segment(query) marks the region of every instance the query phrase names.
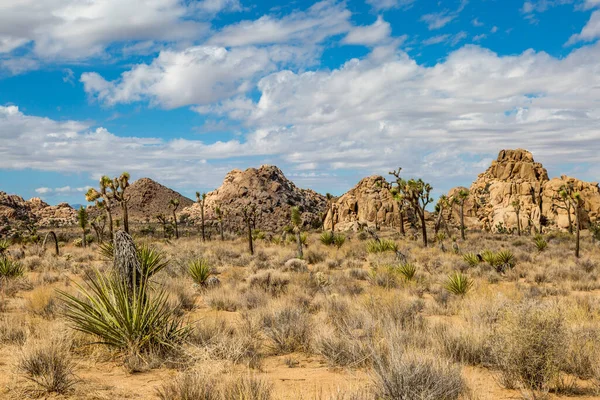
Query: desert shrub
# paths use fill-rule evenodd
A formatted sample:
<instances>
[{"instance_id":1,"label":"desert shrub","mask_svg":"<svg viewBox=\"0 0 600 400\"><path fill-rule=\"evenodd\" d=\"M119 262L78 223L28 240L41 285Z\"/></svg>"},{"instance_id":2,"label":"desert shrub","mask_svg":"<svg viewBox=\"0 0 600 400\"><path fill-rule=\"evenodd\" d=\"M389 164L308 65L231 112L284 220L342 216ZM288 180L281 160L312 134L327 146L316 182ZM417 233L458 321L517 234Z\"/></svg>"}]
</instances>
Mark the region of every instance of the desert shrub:
<instances>
[{"instance_id":1,"label":"desert shrub","mask_svg":"<svg viewBox=\"0 0 600 400\"><path fill-rule=\"evenodd\" d=\"M0 316L0 344L23 344L27 338L27 330L24 321L16 318L5 315Z\"/></svg>"},{"instance_id":2,"label":"desert shrub","mask_svg":"<svg viewBox=\"0 0 600 400\"><path fill-rule=\"evenodd\" d=\"M342 264L342 260L340 259L328 259L326 263L328 269L333 270L331 269L336 269L341 268Z\"/></svg>"},{"instance_id":3,"label":"desert shrub","mask_svg":"<svg viewBox=\"0 0 600 400\"><path fill-rule=\"evenodd\" d=\"M147 279L142 279L131 292L126 282L115 276L104 277L99 271L93 276L88 276L86 287L76 284L79 290L79 297L65 292L59 291L65 305L64 315L76 330L99 337L102 343L114 348L134 354L152 351L160 352L171 349L183 341L189 332L181 317L175 316L165 291L158 289L150 290L147 272L142 275ZM147 271L154 266L141 262L142 267Z\"/></svg>"},{"instance_id":4,"label":"desert shrub","mask_svg":"<svg viewBox=\"0 0 600 400\"><path fill-rule=\"evenodd\" d=\"M398 245L395 241L386 239L380 239L379 241L375 240L371 240L367 241L366 248L368 253L379 253L388 251L392 251L394 252L398 250Z\"/></svg>"},{"instance_id":5,"label":"desert shrub","mask_svg":"<svg viewBox=\"0 0 600 400\"><path fill-rule=\"evenodd\" d=\"M63 394L68 392L76 382L74 371L75 366L65 344L54 340L49 342L37 343L30 346L26 347L18 362L17 370L27 379L32 382L41 390L45 392Z\"/></svg>"},{"instance_id":6,"label":"desert shrub","mask_svg":"<svg viewBox=\"0 0 600 400\"><path fill-rule=\"evenodd\" d=\"M538 234L538 235L535 236L533 240L535 246L538 252L542 252L546 249L548 244L544 237L543 236Z\"/></svg>"},{"instance_id":7,"label":"desert shrub","mask_svg":"<svg viewBox=\"0 0 600 400\"><path fill-rule=\"evenodd\" d=\"M552 384L559 378L560 369L565 359L565 350L567 346L567 335L563 315L556 305L543 304L533 301L528 301L517 305L506 310L497 325L492 343L492 356L495 366L500 372L500 381L506 388L522 388L535 392L547 392Z\"/></svg>"},{"instance_id":8,"label":"desert shrub","mask_svg":"<svg viewBox=\"0 0 600 400\"><path fill-rule=\"evenodd\" d=\"M218 291L214 291L204 296L204 300L207 305L216 310L223 311L233 312L237 310L242 306L238 298L238 295L230 291L220 290Z\"/></svg>"},{"instance_id":9,"label":"desert shrub","mask_svg":"<svg viewBox=\"0 0 600 400\"><path fill-rule=\"evenodd\" d=\"M305 261L297 258L293 258L286 261L282 269L283 271L298 272L305 272L309 269L308 268ZM310 252L307 252L307 258L310 257L314 257L308 253Z\"/></svg>"},{"instance_id":10,"label":"desert shrub","mask_svg":"<svg viewBox=\"0 0 600 400\"><path fill-rule=\"evenodd\" d=\"M57 307L53 289L48 287L40 287L33 290L29 295L26 302L26 309L33 314L47 318L53 318Z\"/></svg>"},{"instance_id":11,"label":"desert shrub","mask_svg":"<svg viewBox=\"0 0 600 400\"><path fill-rule=\"evenodd\" d=\"M382 287L388 289L394 288L398 287L399 282L398 276L398 272L395 266L391 265L386 265L374 268L370 270L368 279L371 284Z\"/></svg>"},{"instance_id":12,"label":"desert shrub","mask_svg":"<svg viewBox=\"0 0 600 400\"><path fill-rule=\"evenodd\" d=\"M369 272L361 268L350 268L347 273L350 277L359 280L367 280L369 276Z\"/></svg>"},{"instance_id":13,"label":"desert shrub","mask_svg":"<svg viewBox=\"0 0 600 400\"><path fill-rule=\"evenodd\" d=\"M587 258L581 258L583 259L578 259L576 262L577 264L584 272L589 273L593 272L596 269L597 265L595 261L591 259Z\"/></svg>"},{"instance_id":14,"label":"desert shrub","mask_svg":"<svg viewBox=\"0 0 600 400\"><path fill-rule=\"evenodd\" d=\"M450 359L456 362L472 365L484 365L489 363L491 351L489 343L489 333L476 328L472 325L468 329L452 327L446 325L436 326L434 331L442 350L443 354Z\"/></svg>"},{"instance_id":15,"label":"desert shrub","mask_svg":"<svg viewBox=\"0 0 600 400\"><path fill-rule=\"evenodd\" d=\"M261 271L248 277L248 282L250 287L262 289L264 291L274 296L278 296L286 292L290 280L288 274L283 274L277 271L265 270L267 271Z\"/></svg>"},{"instance_id":16,"label":"desert shrub","mask_svg":"<svg viewBox=\"0 0 600 400\"><path fill-rule=\"evenodd\" d=\"M392 400L399 399L442 400L457 400L466 390L466 386L461 376L460 367L437 357L424 353L408 353L395 346L376 352L374 356L375 394L378 399Z\"/></svg>"},{"instance_id":17,"label":"desert shrub","mask_svg":"<svg viewBox=\"0 0 600 400\"><path fill-rule=\"evenodd\" d=\"M307 312L292 305L284 305L284 306L273 310L269 310L262 314L260 322L263 332L270 342L270 347L275 354L286 354L298 351L304 351L309 350L311 334L311 321L310 316Z\"/></svg>"},{"instance_id":18,"label":"desert shrub","mask_svg":"<svg viewBox=\"0 0 600 400\"><path fill-rule=\"evenodd\" d=\"M326 231L321 234L319 239L321 243L328 246L334 244L334 240L335 236L331 231Z\"/></svg>"},{"instance_id":19,"label":"desert shrub","mask_svg":"<svg viewBox=\"0 0 600 400\"><path fill-rule=\"evenodd\" d=\"M197 285L204 286L206 282L212 273L212 268L206 259L199 258L191 261L188 267L188 271L193 280Z\"/></svg>"},{"instance_id":20,"label":"desert shrub","mask_svg":"<svg viewBox=\"0 0 600 400\"><path fill-rule=\"evenodd\" d=\"M566 354L566 360L563 368L565 372L569 373L586 380L594 377L597 363L600 361L600 335L596 327L590 326L572 328L569 333L568 346L568 350Z\"/></svg>"},{"instance_id":21,"label":"desert shrub","mask_svg":"<svg viewBox=\"0 0 600 400\"><path fill-rule=\"evenodd\" d=\"M222 391L222 399L258 400L268 400L272 399L273 386L265 380L252 376L241 376L227 382L225 384Z\"/></svg>"},{"instance_id":22,"label":"desert shrub","mask_svg":"<svg viewBox=\"0 0 600 400\"><path fill-rule=\"evenodd\" d=\"M346 240L346 238L344 235L340 234L336 234L335 236L334 234L334 244L336 248L340 249L344 244Z\"/></svg>"},{"instance_id":23,"label":"desert shrub","mask_svg":"<svg viewBox=\"0 0 600 400\"><path fill-rule=\"evenodd\" d=\"M369 344L364 340L352 333L350 329L337 329L334 331L322 331L317 336L314 344L316 353L322 356L328 361L329 365L336 367L360 367L368 365L370 361L371 350Z\"/></svg>"},{"instance_id":24,"label":"desert shrub","mask_svg":"<svg viewBox=\"0 0 600 400\"><path fill-rule=\"evenodd\" d=\"M0 279L7 279L16 278L23 275L24 271L23 265L19 262L13 260L9 258L0 257Z\"/></svg>"},{"instance_id":25,"label":"desert shrub","mask_svg":"<svg viewBox=\"0 0 600 400\"><path fill-rule=\"evenodd\" d=\"M516 259L514 255L511 251L507 250L504 250L500 251L495 254L495 258L498 266L504 266L504 269L509 268L513 269L516 264Z\"/></svg>"},{"instance_id":26,"label":"desert shrub","mask_svg":"<svg viewBox=\"0 0 600 400\"><path fill-rule=\"evenodd\" d=\"M449 275L444 285L445 289L452 294L462 296L466 295L473 285L473 280L466 275L457 271Z\"/></svg>"},{"instance_id":27,"label":"desert shrub","mask_svg":"<svg viewBox=\"0 0 600 400\"><path fill-rule=\"evenodd\" d=\"M304 256L307 262L312 265L315 264L325 261L326 257L327 257L326 253L315 250L310 249L305 252Z\"/></svg>"},{"instance_id":28,"label":"desert shrub","mask_svg":"<svg viewBox=\"0 0 600 400\"><path fill-rule=\"evenodd\" d=\"M174 379L170 379L157 389L157 395L159 399L164 400L220 400L221 398L218 388L218 382L215 378L203 373L190 371L181 374Z\"/></svg>"},{"instance_id":29,"label":"desert shrub","mask_svg":"<svg viewBox=\"0 0 600 400\"><path fill-rule=\"evenodd\" d=\"M413 280L416 274L417 269L415 264L411 263L402 263L404 264L400 264L397 268L397 272L407 281L409 281Z\"/></svg>"},{"instance_id":30,"label":"desert shrub","mask_svg":"<svg viewBox=\"0 0 600 400\"><path fill-rule=\"evenodd\" d=\"M466 253L463 255L463 259L470 267L474 267L478 265L480 261L478 255L474 253Z\"/></svg>"}]
</instances>

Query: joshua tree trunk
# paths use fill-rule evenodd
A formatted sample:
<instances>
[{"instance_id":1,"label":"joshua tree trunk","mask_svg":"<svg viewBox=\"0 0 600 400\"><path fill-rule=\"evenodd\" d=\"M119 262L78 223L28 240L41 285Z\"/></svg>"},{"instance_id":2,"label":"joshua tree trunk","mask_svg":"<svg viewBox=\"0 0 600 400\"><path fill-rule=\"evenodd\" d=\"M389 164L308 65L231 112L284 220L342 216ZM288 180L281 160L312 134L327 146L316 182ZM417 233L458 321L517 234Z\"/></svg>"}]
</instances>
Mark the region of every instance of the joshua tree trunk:
<instances>
[{"instance_id":1,"label":"joshua tree trunk","mask_svg":"<svg viewBox=\"0 0 600 400\"><path fill-rule=\"evenodd\" d=\"M224 241L224 238L223 223L221 219L219 222L220 233L221 241Z\"/></svg>"},{"instance_id":2,"label":"joshua tree trunk","mask_svg":"<svg viewBox=\"0 0 600 400\"><path fill-rule=\"evenodd\" d=\"M118 275L127 285L130 292L130 297L131 299L135 289L135 285L139 282L140 263L134 242L130 235L123 231L117 231L113 242L114 250L114 268Z\"/></svg>"},{"instance_id":3,"label":"joshua tree trunk","mask_svg":"<svg viewBox=\"0 0 600 400\"><path fill-rule=\"evenodd\" d=\"M574 207L576 222L576 240L575 255L578 259L580 255L580 221L579 210L579 206L576 204Z\"/></svg>"},{"instance_id":4,"label":"joshua tree trunk","mask_svg":"<svg viewBox=\"0 0 600 400\"><path fill-rule=\"evenodd\" d=\"M178 225L176 214L176 212L177 211L173 210L173 217L176 240L177 239L179 238Z\"/></svg>"},{"instance_id":5,"label":"joshua tree trunk","mask_svg":"<svg viewBox=\"0 0 600 400\"><path fill-rule=\"evenodd\" d=\"M460 222L461 238L464 242L465 238L465 234L464 215L464 201L463 199L460 203Z\"/></svg>"},{"instance_id":6,"label":"joshua tree trunk","mask_svg":"<svg viewBox=\"0 0 600 400\"><path fill-rule=\"evenodd\" d=\"M84 227L82 230L82 247L85 248L86 246L86 231Z\"/></svg>"},{"instance_id":7,"label":"joshua tree trunk","mask_svg":"<svg viewBox=\"0 0 600 400\"><path fill-rule=\"evenodd\" d=\"M331 231L333 235L335 228L334 211L333 204L332 202L330 206L331 216Z\"/></svg>"},{"instance_id":8,"label":"joshua tree trunk","mask_svg":"<svg viewBox=\"0 0 600 400\"><path fill-rule=\"evenodd\" d=\"M428 243L427 236L427 231L425 221L425 215L424 211L419 208L418 211L419 217L420 217L422 233L422 237L424 246L427 247Z\"/></svg>"},{"instance_id":9,"label":"joshua tree trunk","mask_svg":"<svg viewBox=\"0 0 600 400\"><path fill-rule=\"evenodd\" d=\"M205 224L204 205L204 200L203 198L201 205L201 229L202 241L204 241L206 240L205 231Z\"/></svg>"},{"instance_id":10,"label":"joshua tree trunk","mask_svg":"<svg viewBox=\"0 0 600 400\"><path fill-rule=\"evenodd\" d=\"M400 210L399 215L400 228L400 232L402 236L405 236L404 218L404 211Z\"/></svg>"},{"instance_id":11,"label":"joshua tree trunk","mask_svg":"<svg viewBox=\"0 0 600 400\"><path fill-rule=\"evenodd\" d=\"M47 243L48 236L50 236L53 238L55 250L55 253L58 257L59 253L59 249L57 237L54 231L49 231L45 236L44 240L42 244L42 248L45 249L46 241Z\"/></svg>"},{"instance_id":12,"label":"joshua tree trunk","mask_svg":"<svg viewBox=\"0 0 600 400\"><path fill-rule=\"evenodd\" d=\"M251 255L255 254L254 253L253 243L252 232L252 225L250 220L248 220L247 223L248 236L249 250Z\"/></svg>"},{"instance_id":13,"label":"joshua tree trunk","mask_svg":"<svg viewBox=\"0 0 600 400\"><path fill-rule=\"evenodd\" d=\"M109 231L111 242L114 238L114 233L112 213L110 209L111 208L106 207L106 211L108 219L109 227Z\"/></svg>"},{"instance_id":14,"label":"joshua tree trunk","mask_svg":"<svg viewBox=\"0 0 600 400\"><path fill-rule=\"evenodd\" d=\"M570 206L568 210L567 208L568 226L568 228L569 234L573 234L572 218L571 217Z\"/></svg>"},{"instance_id":15,"label":"joshua tree trunk","mask_svg":"<svg viewBox=\"0 0 600 400\"><path fill-rule=\"evenodd\" d=\"M296 232L295 232L298 250L298 258L303 258L303 246L302 244L300 230L296 228Z\"/></svg>"}]
</instances>

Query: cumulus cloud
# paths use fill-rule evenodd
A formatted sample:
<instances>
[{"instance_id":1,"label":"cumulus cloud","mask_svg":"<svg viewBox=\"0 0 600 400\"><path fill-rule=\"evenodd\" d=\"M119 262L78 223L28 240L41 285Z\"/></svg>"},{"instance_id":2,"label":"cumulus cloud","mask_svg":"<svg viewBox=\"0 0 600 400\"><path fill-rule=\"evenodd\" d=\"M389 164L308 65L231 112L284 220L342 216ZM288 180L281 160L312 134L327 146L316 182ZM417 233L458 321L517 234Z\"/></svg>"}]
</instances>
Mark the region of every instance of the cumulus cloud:
<instances>
[{"instance_id":1,"label":"cumulus cloud","mask_svg":"<svg viewBox=\"0 0 600 400\"><path fill-rule=\"evenodd\" d=\"M86 192L91 186L78 187L65 186L61 187L53 188L45 187L35 188L35 192L41 195L50 196L62 196L76 194L81 194Z\"/></svg>"},{"instance_id":2,"label":"cumulus cloud","mask_svg":"<svg viewBox=\"0 0 600 400\"><path fill-rule=\"evenodd\" d=\"M215 187L233 163L260 157L262 161L286 166L288 171L315 181L332 179L317 174L342 169L355 174L340 173L336 179L348 188L358 176L386 172L392 167L403 166L408 175L420 175L444 190L457 183L466 184L482 169L481 158L487 163L500 149L522 147L533 151L536 158L551 168L576 160L594 170L600 167L599 98L600 76L594 72L600 68L600 45L589 45L574 50L565 58L554 58L546 53L529 50L518 55L502 56L480 47L469 45L456 50L434 66L421 65L407 54L392 47L376 47L364 58L350 60L338 69L300 72L285 70L268 73L252 88L260 95L256 101L235 90L235 95L213 104L198 105L198 98L182 92L180 101L156 91L142 96L156 96L169 104L189 105L212 120L229 119L244 126L244 132L235 140L210 144L197 140L123 137L78 121L56 121L24 114L15 106L0 107L0 168L29 168L56 171L79 171L115 173L126 170L137 176L149 174L168 183L199 185L200 178ZM158 79L166 94L182 91L174 79Z\"/></svg>"},{"instance_id":3,"label":"cumulus cloud","mask_svg":"<svg viewBox=\"0 0 600 400\"><path fill-rule=\"evenodd\" d=\"M101 55L110 44L153 39L165 41L173 41L195 38L208 29L206 25L191 18L190 11L186 3L180 0L105 0L101 1L59 0L11 0L0 5L0 49L8 50L29 42L33 42L33 53L38 57L45 59L77 59Z\"/></svg>"},{"instance_id":4,"label":"cumulus cloud","mask_svg":"<svg viewBox=\"0 0 600 400\"><path fill-rule=\"evenodd\" d=\"M227 26L215 34L208 40L208 44L223 46L244 46L283 43L319 43L328 37L349 31L351 27L349 20L351 13L342 4L327 0L315 4L305 11L294 12L281 18L277 18L267 15L252 21L243 21Z\"/></svg>"},{"instance_id":5,"label":"cumulus cloud","mask_svg":"<svg viewBox=\"0 0 600 400\"><path fill-rule=\"evenodd\" d=\"M366 3L372 6L376 10L385 10L395 8L406 8L410 7L414 4L416 0L366 0Z\"/></svg>"},{"instance_id":6,"label":"cumulus cloud","mask_svg":"<svg viewBox=\"0 0 600 400\"><path fill-rule=\"evenodd\" d=\"M383 20L383 19L380 15L373 24L365 26L356 26L349 32L343 40L343 43L350 44L372 45L379 44L389 38L391 31L391 27L389 23Z\"/></svg>"},{"instance_id":7,"label":"cumulus cloud","mask_svg":"<svg viewBox=\"0 0 600 400\"><path fill-rule=\"evenodd\" d=\"M600 37L600 11L594 11L591 15L590 19L583 28L579 34L575 34L571 36L566 45L572 45L578 42L585 41L594 41Z\"/></svg>"}]
</instances>

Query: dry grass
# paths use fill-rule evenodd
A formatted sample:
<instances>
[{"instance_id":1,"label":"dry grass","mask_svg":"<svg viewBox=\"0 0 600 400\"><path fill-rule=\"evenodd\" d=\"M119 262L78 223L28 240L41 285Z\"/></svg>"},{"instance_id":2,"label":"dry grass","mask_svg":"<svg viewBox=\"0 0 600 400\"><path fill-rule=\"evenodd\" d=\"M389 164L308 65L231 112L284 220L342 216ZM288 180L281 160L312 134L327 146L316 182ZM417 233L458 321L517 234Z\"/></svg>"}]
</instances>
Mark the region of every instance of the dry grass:
<instances>
[{"instance_id":1,"label":"dry grass","mask_svg":"<svg viewBox=\"0 0 600 400\"><path fill-rule=\"evenodd\" d=\"M377 233L407 258L402 260L392 251L373 248L373 242L350 233L341 249L320 243L320 232L310 233L303 261L295 258L295 244L257 240L255 256L249 255L243 237L202 243L195 237L169 241L143 239L166 254L171 264L156 277L157 286L167 291L170 307L193 326L193 331L176 355L150 355L157 360L126 358L93 343L97 338L76 334L66 326L54 288L75 293L72 281L81 283L87 270L109 271L112 266L97 254L95 244L88 250L62 244L60 257L27 246L21 259L25 276L5 281L0 289L0 356L12 361L0 364L0 384L13 387L2 375L17 371L16 394L60 392L63 398L82 398L88 384L100 378L107 366L122 371L109 377L118 382L119 390L107 384L88 398L125 398L137 395L136 387L123 384L138 379L151 382L141 398L182 399L345 399L354 400L395 399L462 399L478 397L482 400L524 398L591 396L600 386L600 252L583 238L581 260L572 257L572 239L566 235L544 235L547 247L539 252L532 238L470 232L467 242L459 242L460 253L442 252L437 246L428 248L385 229ZM221 284L216 286L195 285L187 270L191 260L206 259ZM447 291L448 277L458 271L473 283L457 297ZM74 341L57 345L49 339L49 332L67 332ZM74 365L85 365L85 380L75 380ZM474 262L487 249L486 262Z\"/></svg>"}]
</instances>

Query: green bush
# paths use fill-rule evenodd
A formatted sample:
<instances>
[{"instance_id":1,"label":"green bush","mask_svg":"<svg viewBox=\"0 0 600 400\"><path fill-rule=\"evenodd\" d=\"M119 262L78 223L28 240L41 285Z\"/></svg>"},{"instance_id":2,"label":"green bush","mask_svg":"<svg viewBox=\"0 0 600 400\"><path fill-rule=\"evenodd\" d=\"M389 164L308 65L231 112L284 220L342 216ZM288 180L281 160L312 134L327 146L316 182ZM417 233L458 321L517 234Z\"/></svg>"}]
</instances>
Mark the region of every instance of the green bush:
<instances>
[{"instance_id":1,"label":"green bush","mask_svg":"<svg viewBox=\"0 0 600 400\"><path fill-rule=\"evenodd\" d=\"M18 262L11 259L2 257L0 260L0 279L6 279L15 278L23 275L24 271L24 268L22 264Z\"/></svg>"},{"instance_id":2,"label":"green bush","mask_svg":"<svg viewBox=\"0 0 600 400\"><path fill-rule=\"evenodd\" d=\"M399 265L397 268L398 273L406 280L409 281L413 280L416 274L416 270L417 270L415 265L411 263L406 263Z\"/></svg>"},{"instance_id":3,"label":"green bush","mask_svg":"<svg viewBox=\"0 0 600 400\"><path fill-rule=\"evenodd\" d=\"M398 250L398 244L392 240L384 239L378 240L380 241L374 240L369 240L367 243L367 253L377 253L389 251L394 251L394 252Z\"/></svg>"},{"instance_id":4,"label":"green bush","mask_svg":"<svg viewBox=\"0 0 600 400\"><path fill-rule=\"evenodd\" d=\"M473 281L467 276L457 271L450 275L449 275L447 280L444 286L448 292L453 293L451 294L462 296L466 295L473 285Z\"/></svg>"},{"instance_id":5,"label":"green bush","mask_svg":"<svg viewBox=\"0 0 600 400\"><path fill-rule=\"evenodd\" d=\"M533 240L537 250L539 251L537 252L542 252L546 249L548 244L547 242L542 235L536 235Z\"/></svg>"},{"instance_id":6,"label":"green bush","mask_svg":"<svg viewBox=\"0 0 600 400\"><path fill-rule=\"evenodd\" d=\"M197 259L190 262L188 267L188 271L194 282L201 286L205 286L206 282L212 273L212 268L209 264L206 259Z\"/></svg>"},{"instance_id":7,"label":"green bush","mask_svg":"<svg viewBox=\"0 0 600 400\"><path fill-rule=\"evenodd\" d=\"M331 231L328 231L324 232L320 235L320 239L321 243L328 246L333 244L334 242L335 236Z\"/></svg>"},{"instance_id":8,"label":"green bush","mask_svg":"<svg viewBox=\"0 0 600 400\"><path fill-rule=\"evenodd\" d=\"M480 261L478 255L474 253L466 253L463 255L463 259L470 267L474 267L478 265Z\"/></svg>"}]
</instances>

